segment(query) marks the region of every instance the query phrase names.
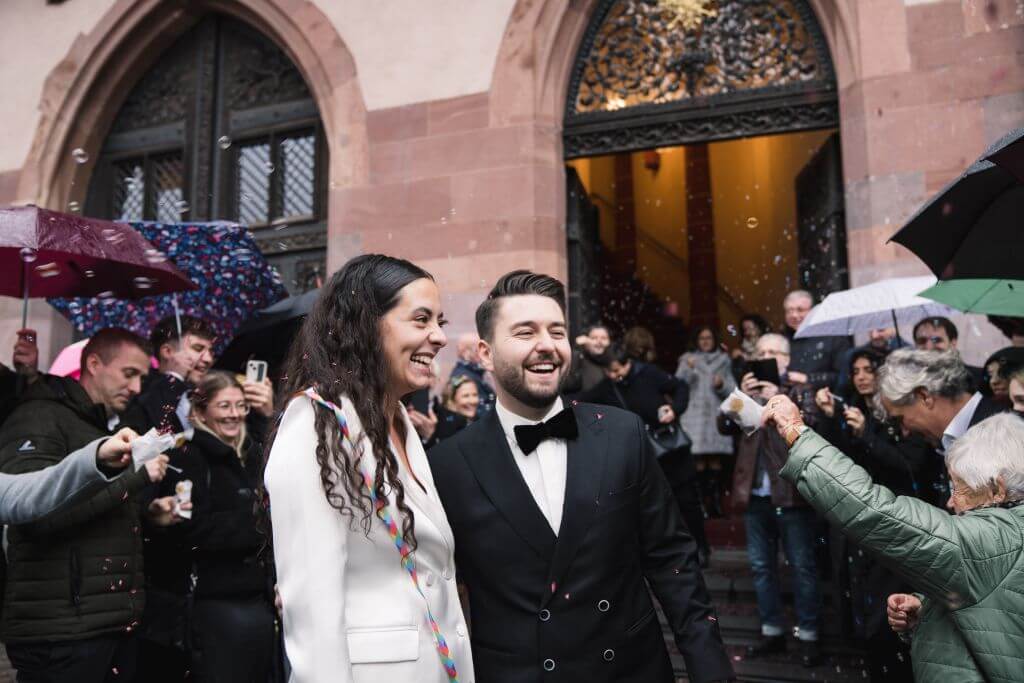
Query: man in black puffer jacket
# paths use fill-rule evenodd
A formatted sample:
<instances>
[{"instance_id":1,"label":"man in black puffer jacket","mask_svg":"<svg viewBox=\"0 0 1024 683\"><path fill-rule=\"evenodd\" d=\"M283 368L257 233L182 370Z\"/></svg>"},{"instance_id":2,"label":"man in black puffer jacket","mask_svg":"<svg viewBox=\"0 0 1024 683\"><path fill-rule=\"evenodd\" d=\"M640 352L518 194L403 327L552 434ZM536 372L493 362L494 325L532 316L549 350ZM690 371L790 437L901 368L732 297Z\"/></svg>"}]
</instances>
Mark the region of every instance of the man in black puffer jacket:
<instances>
[{"instance_id":1,"label":"man in black puffer jacket","mask_svg":"<svg viewBox=\"0 0 1024 683\"><path fill-rule=\"evenodd\" d=\"M120 680L131 680L134 663L133 636L144 605L141 526L136 494L163 474L165 463L155 459L142 468L114 479L108 485L36 522L8 528L8 566L0 629L10 660L19 672L19 680L100 683L112 675ZM149 357L145 342L128 331L108 328L95 334L83 351L81 382L47 375L32 385L0 431L0 471L13 474L38 470L58 462L83 445L109 434L117 416L139 390L141 377L148 371Z\"/></svg>"}]
</instances>

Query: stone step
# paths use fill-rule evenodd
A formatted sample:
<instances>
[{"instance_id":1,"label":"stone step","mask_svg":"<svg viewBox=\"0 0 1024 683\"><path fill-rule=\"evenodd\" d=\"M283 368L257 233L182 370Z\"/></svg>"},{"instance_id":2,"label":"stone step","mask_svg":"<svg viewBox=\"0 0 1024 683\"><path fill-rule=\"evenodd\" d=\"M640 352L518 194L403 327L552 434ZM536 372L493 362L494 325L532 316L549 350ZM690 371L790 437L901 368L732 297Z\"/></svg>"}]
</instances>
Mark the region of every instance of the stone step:
<instances>
[{"instance_id":1,"label":"stone step","mask_svg":"<svg viewBox=\"0 0 1024 683\"><path fill-rule=\"evenodd\" d=\"M794 646L789 653L773 657L754 660L746 659L743 654L745 645L727 643L727 649L732 658L733 668L740 682L774 683L864 683L867 679L866 670L861 659L856 657L827 656L824 664L811 668L802 667ZM672 648L671 652L675 671L678 681L689 681L681 656Z\"/></svg>"},{"instance_id":2,"label":"stone step","mask_svg":"<svg viewBox=\"0 0 1024 683\"><path fill-rule=\"evenodd\" d=\"M745 549L715 548L709 568L704 571L704 576L718 614L723 639L732 658L735 671L741 681L790 683L821 682L845 683L865 680L867 676L864 660L864 649L862 643L842 636L840 620L835 612L828 582L822 582L823 610L821 625L821 645L825 661L818 667L804 668L799 657L799 642L789 637L787 653L764 658L746 659L745 647L756 643L761 635L753 582ZM790 572L780 558L780 570L788 623L794 623ZM686 681L685 668L663 616L659 612L668 647L680 681Z\"/></svg>"}]
</instances>

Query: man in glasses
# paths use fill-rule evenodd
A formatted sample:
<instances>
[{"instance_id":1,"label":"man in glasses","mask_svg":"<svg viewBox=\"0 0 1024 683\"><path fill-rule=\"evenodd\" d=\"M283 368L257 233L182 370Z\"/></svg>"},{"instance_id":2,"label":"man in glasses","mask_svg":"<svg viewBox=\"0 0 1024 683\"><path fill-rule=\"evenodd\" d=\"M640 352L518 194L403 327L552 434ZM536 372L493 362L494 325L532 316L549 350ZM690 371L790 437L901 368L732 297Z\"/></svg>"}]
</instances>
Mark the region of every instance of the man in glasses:
<instances>
[{"instance_id":1,"label":"man in glasses","mask_svg":"<svg viewBox=\"0 0 1024 683\"><path fill-rule=\"evenodd\" d=\"M943 352L952 350L958 352L958 329L952 321L944 317L930 317L919 321L913 329L913 336L915 348L921 350L939 351ZM972 389L982 386L984 373L982 368L973 366L965 365L972 379Z\"/></svg>"}]
</instances>

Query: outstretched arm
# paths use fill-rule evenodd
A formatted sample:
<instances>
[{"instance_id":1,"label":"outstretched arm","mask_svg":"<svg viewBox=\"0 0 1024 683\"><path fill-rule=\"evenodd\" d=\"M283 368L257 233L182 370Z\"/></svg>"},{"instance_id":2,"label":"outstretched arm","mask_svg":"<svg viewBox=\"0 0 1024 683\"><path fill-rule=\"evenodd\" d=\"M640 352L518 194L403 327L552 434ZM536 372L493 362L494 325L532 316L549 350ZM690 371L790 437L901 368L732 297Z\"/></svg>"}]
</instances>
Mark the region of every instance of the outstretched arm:
<instances>
[{"instance_id":1,"label":"outstretched arm","mask_svg":"<svg viewBox=\"0 0 1024 683\"><path fill-rule=\"evenodd\" d=\"M1016 524L1002 523L999 519L972 515L956 516L916 498L897 496L885 487L874 484L867 472L812 430L806 430L794 443L780 475L794 484L805 499L860 547L874 554L880 562L908 580L916 588L953 610L971 603L1006 576L1023 544ZM984 554L984 548L999 548L999 553ZM980 576L988 577L983 581L974 580Z\"/></svg>"},{"instance_id":2,"label":"outstretched arm","mask_svg":"<svg viewBox=\"0 0 1024 683\"><path fill-rule=\"evenodd\" d=\"M41 470L19 474L0 474L0 524L24 524L35 520L56 510L71 499L111 481L114 477L109 477L97 467L97 457L100 446L106 439L100 438L72 453L57 464Z\"/></svg>"}]
</instances>

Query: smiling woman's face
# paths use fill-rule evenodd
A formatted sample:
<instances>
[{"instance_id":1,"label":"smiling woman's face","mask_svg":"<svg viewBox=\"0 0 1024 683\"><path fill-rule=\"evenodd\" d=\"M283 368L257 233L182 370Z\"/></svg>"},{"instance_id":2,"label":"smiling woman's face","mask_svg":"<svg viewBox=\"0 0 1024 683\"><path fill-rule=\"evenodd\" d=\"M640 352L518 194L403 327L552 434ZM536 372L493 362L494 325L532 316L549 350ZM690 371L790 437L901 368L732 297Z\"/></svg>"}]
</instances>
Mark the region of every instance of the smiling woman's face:
<instances>
[{"instance_id":1,"label":"smiling woman's face","mask_svg":"<svg viewBox=\"0 0 1024 683\"><path fill-rule=\"evenodd\" d=\"M231 386L220 390L211 397L207 404L205 409L196 408L197 417L222 440L229 443L238 437L249 409L242 391L238 387Z\"/></svg>"},{"instance_id":2,"label":"smiling woman's face","mask_svg":"<svg viewBox=\"0 0 1024 683\"><path fill-rule=\"evenodd\" d=\"M414 391L429 387L432 379L431 364L438 351L446 345L447 338L442 328L446 323L440 308L440 295L434 282L426 278L421 278L410 283L400 290L397 304L383 316L380 323L383 351L388 370L388 395L396 399Z\"/></svg>"},{"instance_id":3,"label":"smiling woman's face","mask_svg":"<svg viewBox=\"0 0 1024 683\"><path fill-rule=\"evenodd\" d=\"M451 401L454 411L470 419L474 418L478 409L479 403L479 394L477 386L475 382L467 379L460 384L455 390Z\"/></svg>"}]
</instances>

